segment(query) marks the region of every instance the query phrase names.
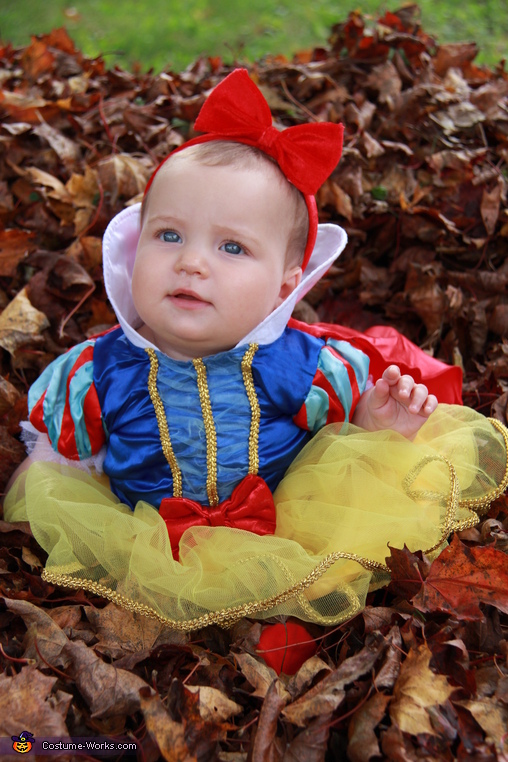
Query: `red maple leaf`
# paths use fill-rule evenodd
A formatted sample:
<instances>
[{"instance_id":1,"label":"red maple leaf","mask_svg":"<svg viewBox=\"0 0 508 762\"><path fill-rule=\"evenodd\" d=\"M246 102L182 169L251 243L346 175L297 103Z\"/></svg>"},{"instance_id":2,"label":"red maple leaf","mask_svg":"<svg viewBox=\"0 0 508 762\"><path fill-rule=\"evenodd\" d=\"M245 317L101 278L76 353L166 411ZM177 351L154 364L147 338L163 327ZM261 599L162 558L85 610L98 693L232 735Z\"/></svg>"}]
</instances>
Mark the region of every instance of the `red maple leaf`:
<instances>
[{"instance_id":1,"label":"red maple leaf","mask_svg":"<svg viewBox=\"0 0 508 762\"><path fill-rule=\"evenodd\" d=\"M508 614L508 555L492 547L468 547L455 535L451 543L432 564L429 573L417 595L413 599L412 604L423 612L446 611L469 620L482 619L484 615L479 606L480 602L489 604Z\"/></svg>"}]
</instances>

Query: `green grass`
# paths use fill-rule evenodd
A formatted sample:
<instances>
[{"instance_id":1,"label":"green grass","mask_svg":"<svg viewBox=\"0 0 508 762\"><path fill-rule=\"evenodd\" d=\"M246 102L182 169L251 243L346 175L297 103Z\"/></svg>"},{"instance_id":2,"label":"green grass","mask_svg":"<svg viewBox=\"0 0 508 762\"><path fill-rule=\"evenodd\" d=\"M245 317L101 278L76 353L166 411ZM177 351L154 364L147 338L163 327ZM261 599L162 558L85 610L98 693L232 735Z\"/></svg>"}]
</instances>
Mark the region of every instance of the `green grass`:
<instances>
[{"instance_id":1,"label":"green grass","mask_svg":"<svg viewBox=\"0 0 508 762\"><path fill-rule=\"evenodd\" d=\"M382 4L375 0L363 0L359 6L351 0L339 4L336 0L253 0L240 2L234 0L74 0L0 0L0 38L17 46L28 44L31 35L47 32L58 26L65 26L78 47L88 56L104 55L108 64L119 63L123 68L130 69L136 61L143 68L182 70L200 55L221 56L225 62L257 60L268 54L282 54L289 56L301 50L326 44L331 25L345 21L350 10L359 9L366 15L397 9L401 3ZM434 0L421 0L420 5L423 29L442 43L474 40L480 48L479 62L493 66L508 53L508 0L449 0L445 3Z\"/></svg>"}]
</instances>

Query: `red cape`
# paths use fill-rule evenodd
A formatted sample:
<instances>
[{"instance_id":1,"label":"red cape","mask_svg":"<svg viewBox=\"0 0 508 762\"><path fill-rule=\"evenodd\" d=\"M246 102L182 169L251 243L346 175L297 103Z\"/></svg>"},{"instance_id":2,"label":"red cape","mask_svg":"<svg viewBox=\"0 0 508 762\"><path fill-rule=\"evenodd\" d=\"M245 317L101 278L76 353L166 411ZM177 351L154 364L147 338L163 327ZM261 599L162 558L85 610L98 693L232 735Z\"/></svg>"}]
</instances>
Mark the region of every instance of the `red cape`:
<instances>
[{"instance_id":1,"label":"red cape","mask_svg":"<svg viewBox=\"0 0 508 762\"><path fill-rule=\"evenodd\" d=\"M291 318L288 324L290 328L294 328L320 338L332 338L338 340L345 340L364 352L370 359L370 370L375 382L390 364L398 364L403 374L411 374L417 383L423 383L428 387L429 393L434 394L441 403L462 404L462 371L460 367L450 365L429 356L395 329L389 326L374 326L362 332L343 326L323 323L308 324Z\"/></svg>"}]
</instances>

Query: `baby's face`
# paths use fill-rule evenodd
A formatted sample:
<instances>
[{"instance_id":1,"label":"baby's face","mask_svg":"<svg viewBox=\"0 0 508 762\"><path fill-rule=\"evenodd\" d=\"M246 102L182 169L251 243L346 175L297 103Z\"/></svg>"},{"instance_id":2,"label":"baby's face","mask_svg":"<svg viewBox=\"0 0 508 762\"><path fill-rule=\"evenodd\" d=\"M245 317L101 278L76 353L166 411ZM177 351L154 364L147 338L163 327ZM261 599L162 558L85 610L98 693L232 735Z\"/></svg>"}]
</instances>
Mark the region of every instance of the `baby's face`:
<instances>
[{"instance_id":1,"label":"baby's face","mask_svg":"<svg viewBox=\"0 0 508 762\"><path fill-rule=\"evenodd\" d=\"M183 153L169 160L158 172L150 190L138 245L132 280L132 295L138 313L144 324L140 332L166 354L176 359L188 359L213 354L232 348L281 303L299 284L301 268L286 263L286 253L293 216L287 194L282 192L277 170L269 167L247 168L224 166L204 166Z\"/></svg>"}]
</instances>

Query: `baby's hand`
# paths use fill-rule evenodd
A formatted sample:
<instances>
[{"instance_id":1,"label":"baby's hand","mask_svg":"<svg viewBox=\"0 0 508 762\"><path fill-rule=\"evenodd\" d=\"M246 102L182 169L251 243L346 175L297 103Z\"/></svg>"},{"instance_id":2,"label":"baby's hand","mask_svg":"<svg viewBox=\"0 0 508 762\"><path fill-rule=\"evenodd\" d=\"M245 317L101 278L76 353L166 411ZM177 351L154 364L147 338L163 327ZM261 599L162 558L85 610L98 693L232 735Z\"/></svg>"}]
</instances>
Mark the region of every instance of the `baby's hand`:
<instances>
[{"instance_id":1,"label":"baby's hand","mask_svg":"<svg viewBox=\"0 0 508 762\"><path fill-rule=\"evenodd\" d=\"M367 430L372 431L384 429L391 429L396 431L410 439L414 437L425 421L436 408L438 403L435 395L429 395L427 387L423 384L417 384L411 375L402 375L398 366L392 364L384 372L373 388L364 393L355 411L352 422Z\"/></svg>"}]
</instances>

